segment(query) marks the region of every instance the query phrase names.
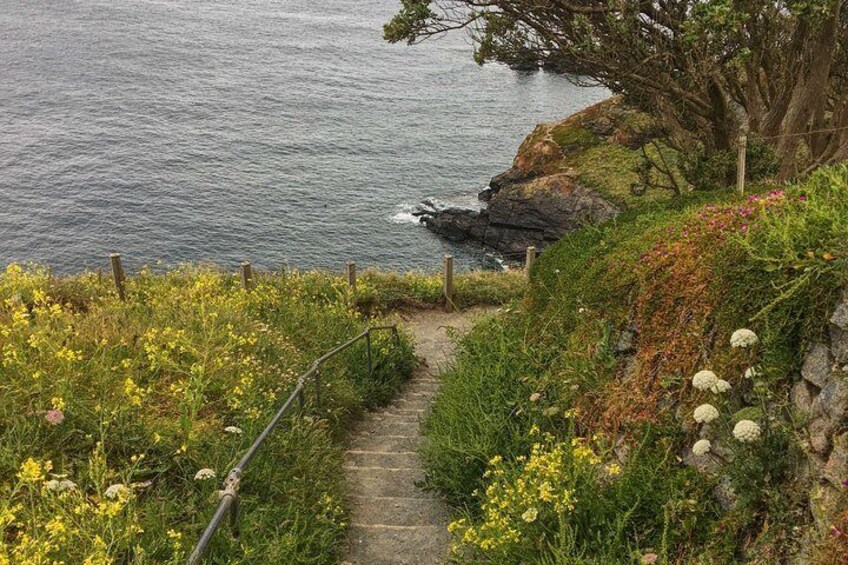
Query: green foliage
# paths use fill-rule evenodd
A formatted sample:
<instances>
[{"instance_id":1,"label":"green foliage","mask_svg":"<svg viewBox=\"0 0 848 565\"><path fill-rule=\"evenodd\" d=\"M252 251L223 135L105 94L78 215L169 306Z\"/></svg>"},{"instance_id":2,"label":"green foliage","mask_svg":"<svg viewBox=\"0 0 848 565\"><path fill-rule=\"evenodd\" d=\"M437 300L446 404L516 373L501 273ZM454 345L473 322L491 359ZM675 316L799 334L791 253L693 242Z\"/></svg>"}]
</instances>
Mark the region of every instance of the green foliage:
<instances>
[{"instance_id":1,"label":"green foliage","mask_svg":"<svg viewBox=\"0 0 848 565\"><path fill-rule=\"evenodd\" d=\"M0 527L0 563L182 562L214 512L220 481L289 395L297 377L320 355L362 331L367 322L355 309L345 284L338 278L314 273L258 274L252 291L243 290L235 276L208 268L186 268L160 275L145 271L127 282L127 302L118 301L108 281L90 273L68 278L54 278L44 269L10 265L0 276ZM306 413L285 419L244 474L241 522L244 538L233 541L224 528L216 537L211 559L228 563L335 563L345 532L344 494L341 479L341 442L348 421L363 408L389 399L416 362L406 337L393 349L390 334L374 334L375 373L368 375L363 344L351 348L322 369L321 404L316 403L312 383L308 384ZM74 486L57 492L50 473Z\"/></svg>"},{"instance_id":2,"label":"green foliage","mask_svg":"<svg viewBox=\"0 0 848 565\"><path fill-rule=\"evenodd\" d=\"M809 501L796 472L801 453L796 422L790 418L788 392L808 344L826 332L827 317L848 279L848 165L820 170L806 182L777 192L759 186L760 193L743 198L730 192L700 192L627 212L609 223L570 234L546 250L534 268L524 308L486 324L468 336L427 421L428 444L424 451L429 483L461 508L464 521L456 529L460 562L537 563L627 563L649 552L659 554L659 562L781 561L795 552ZM560 467L573 495L575 508L552 514L541 509L532 524L518 521L527 509L509 507L506 514L491 514L492 502L538 483L526 466L533 451L534 428L551 435L550 448L570 445L571 440L591 441L601 462L614 461L611 446L622 452L620 477L583 488L569 463ZM724 423L711 429L721 447L716 460L722 474L700 473L679 463L698 438L690 414L704 400L719 404ZM725 403L691 396L689 367L681 375L670 362L683 344L693 353L680 361L693 369L712 368L733 385ZM759 353L729 347L730 334L741 326L753 329L760 338ZM764 431L759 441L744 444L733 438L732 427L741 419L756 421ZM634 357L617 354L620 337L639 311ZM721 510L712 488L731 484L739 496L732 510ZM653 372L640 365L657 358L667 360ZM742 373L755 362L760 376L747 380ZM483 538L507 542L483 548ZM639 396L650 386L654 396ZM494 467L503 472L493 479Z\"/></svg>"},{"instance_id":3,"label":"green foliage","mask_svg":"<svg viewBox=\"0 0 848 565\"><path fill-rule=\"evenodd\" d=\"M366 313L377 312L406 307L434 307L444 303L442 275L412 271L401 273L368 270L359 276L353 298L357 308ZM480 305L499 305L509 303L521 297L527 285L527 278L522 271L473 271L456 273L454 277L454 305L460 309Z\"/></svg>"},{"instance_id":4,"label":"green foliage","mask_svg":"<svg viewBox=\"0 0 848 565\"><path fill-rule=\"evenodd\" d=\"M478 325L462 342L462 356L463 362L444 373L438 401L423 425L427 440L421 452L422 459L428 470L428 482L442 492L455 506L465 506L472 502L474 490L481 486L483 472L487 463L496 453L521 453L529 441L521 435L526 425L522 410L529 396L526 386L516 375L528 373L532 367L532 359L521 343L520 329L500 319L492 319Z\"/></svg>"}]
</instances>

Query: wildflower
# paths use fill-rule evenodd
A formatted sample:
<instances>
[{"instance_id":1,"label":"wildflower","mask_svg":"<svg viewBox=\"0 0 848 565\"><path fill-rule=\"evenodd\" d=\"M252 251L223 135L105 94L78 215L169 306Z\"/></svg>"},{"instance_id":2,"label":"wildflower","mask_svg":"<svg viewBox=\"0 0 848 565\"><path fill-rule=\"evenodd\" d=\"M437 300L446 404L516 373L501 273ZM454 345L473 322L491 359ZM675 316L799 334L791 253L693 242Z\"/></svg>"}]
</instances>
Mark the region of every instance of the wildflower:
<instances>
[{"instance_id":1,"label":"wildflower","mask_svg":"<svg viewBox=\"0 0 848 565\"><path fill-rule=\"evenodd\" d=\"M840 529L835 526L831 526L830 535L834 537L839 537L843 535L843 533Z\"/></svg>"},{"instance_id":2,"label":"wildflower","mask_svg":"<svg viewBox=\"0 0 848 565\"><path fill-rule=\"evenodd\" d=\"M652 552L644 554L640 560L640 565L651 565L655 563L658 559L658 555Z\"/></svg>"},{"instance_id":3,"label":"wildflower","mask_svg":"<svg viewBox=\"0 0 848 565\"><path fill-rule=\"evenodd\" d=\"M236 426L228 426L224 428L224 432L231 434L237 435L241 435L243 433L242 429Z\"/></svg>"},{"instance_id":4,"label":"wildflower","mask_svg":"<svg viewBox=\"0 0 848 565\"><path fill-rule=\"evenodd\" d=\"M541 394L537 392L535 392L531 394L529 398L531 402L535 402L539 400L541 398Z\"/></svg>"},{"instance_id":5,"label":"wildflower","mask_svg":"<svg viewBox=\"0 0 848 565\"><path fill-rule=\"evenodd\" d=\"M716 420L719 416L718 410L710 404L702 404L695 409L694 416L695 421L699 423L708 423Z\"/></svg>"},{"instance_id":6,"label":"wildflower","mask_svg":"<svg viewBox=\"0 0 848 565\"><path fill-rule=\"evenodd\" d=\"M122 497L128 495L129 489L125 485L121 484L113 484L108 487L104 492L104 496L109 499L114 499Z\"/></svg>"},{"instance_id":7,"label":"wildflower","mask_svg":"<svg viewBox=\"0 0 848 565\"><path fill-rule=\"evenodd\" d=\"M39 482L44 480L44 474L48 472L52 469L52 465L50 461L46 461L43 465L31 457L22 463L20 470L16 476L24 482L30 483Z\"/></svg>"},{"instance_id":8,"label":"wildflower","mask_svg":"<svg viewBox=\"0 0 848 565\"><path fill-rule=\"evenodd\" d=\"M614 477L620 475L622 471L621 466L617 463L611 463L606 466L606 470L609 475Z\"/></svg>"},{"instance_id":9,"label":"wildflower","mask_svg":"<svg viewBox=\"0 0 848 565\"><path fill-rule=\"evenodd\" d=\"M701 439L694 444L692 448L692 452L697 456L701 456L711 451L711 442L706 439Z\"/></svg>"},{"instance_id":10,"label":"wildflower","mask_svg":"<svg viewBox=\"0 0 848 565\"><path fill-rule=\"evenodd\" d=\"M717 393L717 394L726 392L732 388L729 382L725 380L721 379L717 379L715 383L709 388L713 393Z\"/></svg>"},{"instance_id":11,"label":"wildflower","mask_svg":"<svg viewBox=\"0 0 848 565\"><path fill-rule=\"evenodd\" d=\"M537 518L538 514L538 510L534 507L529 507L522 515L522 519L526 522L530 523L534 522Z\"/></svg>"},{"instance_id":12,"label":"wildflower","mask_svg":"<svg viewBox=\"0 0 848 565\"><path fill-rule=\"evenodd\" d=\"M755 345L758 341L757 335L751 330L743 328L734 331L730 339L731 346L738 348L746 348Z\"/></svg>"},{"instance_id":13,"label":"wildflower","mask_svg":"<svg viewBox=\"0 0 848 565\"><path fill-rule=\"evenodd\" d=\"M56 410L60 410L60 411L65 409L66 405L65 401L60 397L55 397L51 399L51 404L53 409Z\"/></svg>"},{"instance_id":14,"label":"wildflower","mask_svg":"<svg viewBox=\"0 0 848 565\"><path fill-rule=\"evenodd\" d=\"M702 370L693 376L692 383L695 388L704 391L709 390L714 386L718 379L714 372L707 370Z\"/></svg>"},{"instance_id":15,"label":"wildflower","mask_svg":"<svg viewBox=\"0 0 848 565\"><path fill-rule=\"evenodd\" d=\"M744 373L744 377L748 379L756 378L756 377L760 376L760 372L757 368L752 366L747 369Z\"/></svg>"},{"instance_id":16,"label":"wildflower","mask_svg":"<svg viewBox=\"0 0 848 565\"><path fill-rule=\"evenodd\" d=\"M214 470L208 468L204 468L199 470L196 474L194 478L199 481L211 479L215 478L216 475Z\"/></svg>"},{"instance_id":17,"label":"wildflower","mask_svg":"<svg viewBox=\"0 0 848 565\"><path fill-rule=\"evenodd\" d=\"M46 482L44 486L46 490L53 492L59 492L59 493L67 491L76 490L78 487L78 485L72 481L65 479L57 480L59 479L53 479Z\"/></svg>"},{"instance_id":18,"label":"wildflower","mask_svg":"<svg viewBox=\"0 0 848 565\"><path fill-rule=\"evenodd\" d=\"M753 442L759 439L761 435L761 428L757 423L750 420L740 420L735 426L733 430L733 434L736 439L742 442L747 443Z\"/></svg>"},{"instance_id":19,"label":"wildflower","mask_svg":"<svg viewBox=\"0 0 848 565\"><path fill-rule=\"evenodd\" d=\"M64 421L64 414L61 410L53 409L46 412L45 419L47 423L53 426L56 426L60 424Z\"/></svg>"}]
</instances>

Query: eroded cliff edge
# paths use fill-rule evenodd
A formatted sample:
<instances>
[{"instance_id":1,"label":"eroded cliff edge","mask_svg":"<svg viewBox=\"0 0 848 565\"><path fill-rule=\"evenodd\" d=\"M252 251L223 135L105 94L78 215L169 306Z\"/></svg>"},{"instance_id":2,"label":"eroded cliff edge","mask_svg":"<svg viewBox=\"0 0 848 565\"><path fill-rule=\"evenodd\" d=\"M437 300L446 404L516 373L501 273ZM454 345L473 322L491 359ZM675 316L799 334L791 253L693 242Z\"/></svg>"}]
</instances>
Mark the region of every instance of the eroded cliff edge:
<instances>
[{"instance_id":1,"label":"eroded cliff edge","mask_svg":"<svg viewBox=\"0 0 848 565\"><path fill-rule=\"evenodd\" d=\"M520 256L531 244L541 250L567 233L588 225L608 221L633 204L636 197L630 188L639 182L635 171L640 159L640 148L644 143L644 115L624 106L619 99L613 98L590 107L557 123L538 125L520 146L511 168L491 179L488 188L478 195L485 205L481 211L453 208L424 211L421 221L432 231L452 241L477 241L502 253L508 258Z\"/></svg>"}]
</instances>

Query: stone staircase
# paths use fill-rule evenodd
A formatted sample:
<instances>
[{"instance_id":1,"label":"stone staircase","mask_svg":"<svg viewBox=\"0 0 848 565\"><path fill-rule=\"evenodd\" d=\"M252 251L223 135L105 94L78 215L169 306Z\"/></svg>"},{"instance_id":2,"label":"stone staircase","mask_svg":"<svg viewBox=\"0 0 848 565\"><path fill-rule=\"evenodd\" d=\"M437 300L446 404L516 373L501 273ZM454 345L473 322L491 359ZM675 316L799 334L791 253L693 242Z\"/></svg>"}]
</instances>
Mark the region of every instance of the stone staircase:
<instances>
[{"instance_id":1,"label":"stone staircase","mask_svg":"<svg viewBox=\"0 0 848 565\"><path fill-rule=\"evenodd\" d=\"M449 541L447 509L435 494L424 491L418 485L424 480L423 471L416 453L421 439L419 423L439 387L437 370L453 357L452 344L445 327L453 327L462 332L470 327L473 312L448 314L434 311L419 313L405 323L416 339L416 352L424 361L394 401L382 410L368 414L352 431L344 468L352 504L352 513L347 556L342 565L438 565L446 562Z\"/></svg>"}]
</instances>

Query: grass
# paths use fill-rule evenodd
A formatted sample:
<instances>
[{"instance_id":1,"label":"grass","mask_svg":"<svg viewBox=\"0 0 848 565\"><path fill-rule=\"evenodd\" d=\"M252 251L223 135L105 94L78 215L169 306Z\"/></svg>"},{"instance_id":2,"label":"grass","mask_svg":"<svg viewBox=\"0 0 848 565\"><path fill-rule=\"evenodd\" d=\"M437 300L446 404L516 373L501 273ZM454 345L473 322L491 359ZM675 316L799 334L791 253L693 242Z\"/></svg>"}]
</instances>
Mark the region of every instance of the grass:
<instances>
[{"instance_id":1,"label":"grass","mask_svg":"<svg viewBox=\"0 0 848 565\"><path fill-rule=\"evenodd\" d=\"M211 517L221 479L269 420L300 374L315 358L362 330L366 324L342 281L324 275L295 273L259 277L253 291L241 290L235 277L212 269L188 268L158 276L146 272L128 282L128 301L118 301L106 282L91 274L56 279L43 269L10 265L0 277L0 341L2 345L0 407L0 563L181 563ZM225 530L217 535L210 554L213 563L335 563L344 538L346 519L345 495L341 477L341 443L347 423L362 409L388 399L415 362L406 337L398 350L390 347L390 334L374 334L378 366L374 375L366 374L363 345L352 348L322 370L322 403L308 406L308 417L290 421L273 435L243 479L241 514L242 538L234 541ZM202 468L216 476L205 481L195 477Z\"/></svg>"},{"instance_id":2,"label":"grass","mask_svg":"<svg viewBox=\"0 0 848 565\"><path fill-rule=\"evenodd\" d=\"M752 198L742 199L730 192L695 194L630 210L609 223L572 234L546 250L534 268L523 307L478 327L463 340L458 362L443 377L444 384L425 426L428 441L422 451L429 483L451 501L459 516L453 526L458 562L536 563L633 563L655 558L656 562L759 563L783 562L793 557L806 537L822 547L809 560L822 563L848 552L844 540L814 528L807 510L810 492L799 469L803 461L803 422L793 415L788 393L808 342L819 339L848 276L848 166L822 170L807 181L777 193L761 186ZM702 472L687 464L693 442L706 437L725 454L714 472ZM707 367L731 383L732 391L724 396L692 389L691 375ZM762 438L750 446L735 439L730 431L739 419L752 419L762 430ZM690 418L695 407L706 402L716 405L722 418L711 427L700 430ZM730 348L730 334L741 326L754 330L761 340L752 351ZM716 494L729 485L736 493L729 506L722 506ZM558 504L547 489L570 493L570 505ZM760 374L750 381L741 375L755 364ZM634 329L633 350L623 339ZM840 512L848 516L848 499Z\"/></svg>"},{"instance_id":3,"label":"grass","mask_svg":"<svg viewBox=\"0 0 848 565\"><path fill-rule=\"evenodd\" d=\"M444 301L441 275L412 271L403 273L369 270L359 275L354 298L357 307L365 312L377 312L401 308L434 308L443 305ZM454 277L454 303L457 308L464 308L480 305L497 305L509 303L519 298L523 295L527 285L527 276L521 271L472 271L456 273Z\"/></svg>"}]
</instances>

